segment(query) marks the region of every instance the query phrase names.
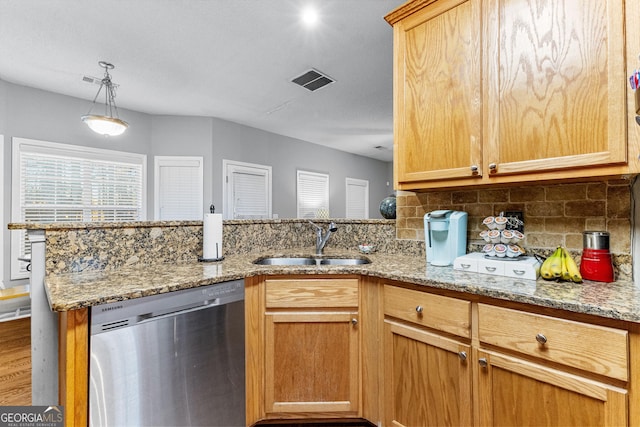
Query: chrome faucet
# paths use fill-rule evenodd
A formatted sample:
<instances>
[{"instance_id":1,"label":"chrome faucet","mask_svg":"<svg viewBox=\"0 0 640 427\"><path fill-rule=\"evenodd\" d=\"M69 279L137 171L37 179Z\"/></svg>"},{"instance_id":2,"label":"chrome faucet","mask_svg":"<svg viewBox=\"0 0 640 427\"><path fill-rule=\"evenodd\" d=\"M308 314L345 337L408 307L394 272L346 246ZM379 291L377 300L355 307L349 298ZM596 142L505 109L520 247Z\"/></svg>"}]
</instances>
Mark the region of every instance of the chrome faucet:
<instances>
[{"instance_id":1,"label":"chrome faucet","mask_svg":"<svg viewBox=\"0 0 640 427\"><path fill-rule=\"evenodd\" d=\"M323 250L332 232L337 232L337 225L333 222L330 223L325 234L323 228L319 226L311 221L308 222L313 225L316 229L316 255L323 255Z\"/></svg>"}]
</instances>

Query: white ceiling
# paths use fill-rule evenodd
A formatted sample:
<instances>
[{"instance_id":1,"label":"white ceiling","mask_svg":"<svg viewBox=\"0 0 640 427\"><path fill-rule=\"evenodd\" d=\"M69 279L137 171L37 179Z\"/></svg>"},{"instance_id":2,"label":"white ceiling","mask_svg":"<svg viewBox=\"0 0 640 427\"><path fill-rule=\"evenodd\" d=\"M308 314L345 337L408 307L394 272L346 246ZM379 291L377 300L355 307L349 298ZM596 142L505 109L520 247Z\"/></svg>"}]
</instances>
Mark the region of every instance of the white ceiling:
<instances>
[{"instance_id":1,"label":"white ceiling","mask_svg":"<svg viewBox=\"0 0 640 427\"><path fill-rule=\"evenodd\" d=\"M103 69L98 66L100 59L113 63L112 79L118 86L116 102L118 107L153 114L217 117L279 134L386 161L392 159L392 29L382 18L405 0L9 0L0 0L0 80L90 100L95 96L98 86L81 80L84 75L102 78ZM335 82L313 93L289 81L312 67L330 76ZM299 20L301 9L309 4L316 4L321 19L315 28L305 28Z\"/></svg>"}]
</instances>

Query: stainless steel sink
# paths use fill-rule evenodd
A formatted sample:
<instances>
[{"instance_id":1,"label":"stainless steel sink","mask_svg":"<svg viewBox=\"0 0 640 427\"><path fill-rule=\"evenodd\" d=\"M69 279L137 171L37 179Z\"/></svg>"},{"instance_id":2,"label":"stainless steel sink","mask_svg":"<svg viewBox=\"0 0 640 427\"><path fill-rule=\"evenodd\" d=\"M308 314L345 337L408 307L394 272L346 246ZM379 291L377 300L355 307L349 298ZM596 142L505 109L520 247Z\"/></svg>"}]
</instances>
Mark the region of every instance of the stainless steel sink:
<instances>
[{"instance_id":1,"label":"stainless steel sink","mask_svg":"<svg viewBox=\"0 0 640 427\"><path fill-rule=\"evenodd\" d=\"M255 264L264 265L316 265L318 261L314 258L306 257L269 257L267 258L262 258L254 261Z\"/></svg>"},{"instance_id":2,"label":"stainless steel sink","mask_svg":"<svg viewBox=\"0 0 640 427\"><path fill-rule=\"evenodd\" d=\"M320 265L354 265L369 264L371 261L367 259L359 258L325 258L319 260Z\"/></svg>"},{"instance_id":3,"label":"stainless steel sink","mask_svg":"<svg viewBox=\"0 0 640 427\"><path fill-rule=\"evenodd\" d=\"M253 264L264 265L278 265L282 266L291 265L354 265L369 264L371 260L363 258L325 258L303 257L267 257L255 260Z\"/></svg>"}]
</instances>

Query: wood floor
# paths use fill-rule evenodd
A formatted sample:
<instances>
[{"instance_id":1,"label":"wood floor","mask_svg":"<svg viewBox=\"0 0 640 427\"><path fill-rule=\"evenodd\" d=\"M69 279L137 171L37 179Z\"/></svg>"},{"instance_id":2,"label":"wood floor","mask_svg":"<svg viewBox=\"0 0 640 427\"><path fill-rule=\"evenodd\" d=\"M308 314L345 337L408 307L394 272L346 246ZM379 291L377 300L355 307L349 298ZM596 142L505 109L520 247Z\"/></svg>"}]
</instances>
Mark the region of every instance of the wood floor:
<instances>
[{"instance_id":1,"label":"wood floor","mask_svg":"<svg viewBox=\"0 0 640 427\"><path fill-rule=\"evenodd\" d=\"M0 406L16 406L31 405L31 374L30 333L30 317L0 323Z\"/></svg>"}]
</instances>

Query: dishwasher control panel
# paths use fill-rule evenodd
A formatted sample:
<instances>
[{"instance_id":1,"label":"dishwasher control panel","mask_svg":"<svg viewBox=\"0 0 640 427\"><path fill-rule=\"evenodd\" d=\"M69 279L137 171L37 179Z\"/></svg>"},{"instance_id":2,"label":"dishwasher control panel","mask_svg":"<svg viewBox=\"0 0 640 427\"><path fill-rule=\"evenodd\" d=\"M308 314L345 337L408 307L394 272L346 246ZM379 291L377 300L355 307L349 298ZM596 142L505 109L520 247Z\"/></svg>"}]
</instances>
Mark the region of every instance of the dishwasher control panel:
<instances>
[{"instance_id":1,"label":"dishwasher control panel","mask_svg":"<svg viewBox=\"0 0 640 427\"><path fill-rule=\"evenodd\" d=\"M189 311L193 311L230 303L244 299L244 280L240 279L199 287L169 292L98 305L91 307L91 331L92 335L124 327L130 326L162 317L174 316Z\"/></svg>"},{"instance_id":2,"label":"dishwasher control panel","mask_svg":"<svg viewBox=\"0 0 640 427\"><path fill-rule=\"evenodd\" d=\"M208 286L202 289L198 288L203 295L209 298L217 298L222 297L228 295L232 295L236 294L240 292L244 293L244 280L237 280L229 282L224 282L217 284Z\"/></svg>"}]
</instances>

